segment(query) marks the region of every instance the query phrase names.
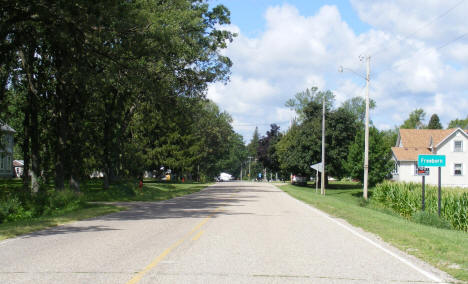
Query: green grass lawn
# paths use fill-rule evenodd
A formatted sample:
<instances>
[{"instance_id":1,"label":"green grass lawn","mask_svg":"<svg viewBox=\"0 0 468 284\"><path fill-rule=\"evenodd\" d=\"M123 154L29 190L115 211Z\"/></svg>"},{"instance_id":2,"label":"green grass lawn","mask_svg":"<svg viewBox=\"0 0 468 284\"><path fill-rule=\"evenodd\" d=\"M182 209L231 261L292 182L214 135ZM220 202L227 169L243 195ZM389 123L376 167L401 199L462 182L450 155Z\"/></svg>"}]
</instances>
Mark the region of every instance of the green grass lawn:
<instances>
[{"instance_id":1,"label":"green grass lawn","mask_svg":"<svg viewBox=\"0 0 468 284\"><path fill-rule=\"evenodd\" d=\"M389 209L380 208L372 202L366 205L362 198L362 189L358 184L352 183L335 182L330 184L326 191L326 197L319 194L315 194L315 186L304 187L288 185L278 186L288 194L332 215L346 220L351 224L373 233L402 250L419 258L450 274L459 280L468 281L468 233L460 231L441 229L414 223L400 216ZM372 188L368 193L372 194Z\"/></svg>"},{"instance_id":2,"label":"green grass lawn","mask_svg":"<svg viewBox=\"0 0 468 284\"><path fill-rule=\"evenodd\" d=\"M57 215L58 216L47 216L25 220L0 224L0 240L1 240L13 237L56 226L79 220L87 219L98 216L121 211L126 209L125 208L102 204L88 204L83 208Z\"/></svg>"},{"instance_id":3,"label":"green grass lawn","mask_svg":"<svg viewBox=\"0 0 468 284\"><path fill-rule=\"evenodd\" d=\"M78 208L73 207L72 209L60 208L43 216L8 222L4 223L0 223L0 240L13 237L24 234L74 221L91 218L97 216L125 210L125 208L114 206L107 204L93 204L87 203L93 201L111 202L144 201L160 201L197 192L209 185L204 183L191 183L159 182L148 180L144 181L144 186L140 190L136 181L125 181L112 185L106 190L102 189L102 180L91 180L81 185L81 192L76 196L88 202L82 202ZM19 179L4 179L0 181L0 201L13 198L18 195L22 188L22 181Z\"/></svg>"},{"instance_id":4,"label":"green grass lawn","mask_svg":"<svg viewBox=\"0 0 468 284\"><path fill-rule=\"evenodd\" d=\"M109 190L103 190L102 185L100 181L90 181L83 190L86 200L91 201L160 201L197 192L207 187L210 183L198 183L194 182L190 183L159 182L146 179L141 190L138 187L136 182L125 182L110 186Z\"/></svg>"}]
</instances>

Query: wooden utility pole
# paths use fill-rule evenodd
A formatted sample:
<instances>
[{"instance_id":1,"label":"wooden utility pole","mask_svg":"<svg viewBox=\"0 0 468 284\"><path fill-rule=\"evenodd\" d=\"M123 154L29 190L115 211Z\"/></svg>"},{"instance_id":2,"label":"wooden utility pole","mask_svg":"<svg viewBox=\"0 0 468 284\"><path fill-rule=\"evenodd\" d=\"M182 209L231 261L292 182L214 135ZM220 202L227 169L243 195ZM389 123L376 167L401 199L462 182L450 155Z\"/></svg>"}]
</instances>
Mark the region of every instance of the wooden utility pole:
<instances>
[{"instance_id":1,"label":"wooden utility pole","mask_svg":"<svg viewBox=\"0 0 468 284\"><path fill-rule=\"evenodd\" d=\"M243 171L242 166L242 162L241 164L240 176L240 180L241 182L243 177L242 174L242 169Z\"/></svg>"},{"instance_id":2,"label":"wooden utility pole","mask_svg":"<svg viewBox=\"0 0 468 284\"><path fill-rule=\"evenodd\" d=\"M322 166L321 185L321 194L324 195L325 195L325 96L323 93L323 104L322 123Z\"/></svg>"},{"instance_id":3,"label":"wooden utility pole","mask_svg":"<svg viewBox=\"0 0 468 284\"><path fill-rule=\"evenodd\" d=\"M252 157L251 156L247 157L249 158L249 168L248 179L250 182L251 178L251 161Z\"/></svg>"},{"instance_id":4,"label":"wooden utility pole","mask_svg":"<svg viewBox=\"0 0 468 284\"><path fill-rule=\"evenodd\" d=\"M368 198L368 168L369 146L369 85L370 77L369 79L370 71L370 56L366 56L366 61L366 95L365 102L366 100L365 127L365 146L364 165L364 169L363 192L363 196L366 201Z\"/></svg>"}]
</instances>

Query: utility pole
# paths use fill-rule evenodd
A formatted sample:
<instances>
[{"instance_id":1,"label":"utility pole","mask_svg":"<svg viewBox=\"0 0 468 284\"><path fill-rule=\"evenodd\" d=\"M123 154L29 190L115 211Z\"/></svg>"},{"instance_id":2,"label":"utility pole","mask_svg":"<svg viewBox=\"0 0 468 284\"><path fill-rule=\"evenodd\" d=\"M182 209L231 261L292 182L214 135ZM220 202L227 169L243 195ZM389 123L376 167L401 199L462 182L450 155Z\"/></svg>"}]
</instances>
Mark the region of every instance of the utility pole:
<instances>
[{"instance_id":1,"label":"utility pole","mask_svg":"<svg viewBox=\"0 0 468 284\"><path fill-rule=\"evenodd\" d=\"M249 157L249 171L248 178L250 182L251 176L251 158L253 157L249 156L248 159Z\"/></svg>"},{"instance_id":2,"label":"utility pole","mask_svg":"<svg viewBox=\"0 0 468 284\"><path fill-rule=\"evenodd\" d=\"M322 123L322 166L321 185L321 194L324 195L325 195L325 96L323 93L323 104Z\"/></svg>"},{"instance_id":3,"label":"utility pole","mask_svg":"<svg viewBox=\"0 0 468 284\"><path fill-rule=\"evenodd\" d=\"M365 101L366 99L365 128L365 144L364 167L364 171L363 192L363 196L366 201L368 198L368 168L369 146L369 98L370 64L370 56L368 56L364 59L366 59L366 96Z\"/></svg>"},{"instance_id":4,"label":"utility pole","mask_svg":"<svg viewBox=\"0 0 468 284\"><path fill-rule=\"evenodd\" d=\"M368 171L369 141L369 95L370 73L370 56L365 57L363 56L359 56L360 62L366 60L366 74L365 78L362 74L360 74L351 69L340 66L338 72L342 72L346 69L359 76L366 80L366 94L365 101L366 105L365 120L365 133L364 166L363 190L363 197L366 201L368 198Z\"/></svg>"},{"instance_id":5,"label":"utility pole","mask_svg":"<svg viewBox=\"0 0 468 284\"><path fill-rule=\"evenodd\" d=\"M240 177L240 181L242 181L242 172L243 168L242 170L243 163L241 163Z\"/></svg>"}]
</instances>

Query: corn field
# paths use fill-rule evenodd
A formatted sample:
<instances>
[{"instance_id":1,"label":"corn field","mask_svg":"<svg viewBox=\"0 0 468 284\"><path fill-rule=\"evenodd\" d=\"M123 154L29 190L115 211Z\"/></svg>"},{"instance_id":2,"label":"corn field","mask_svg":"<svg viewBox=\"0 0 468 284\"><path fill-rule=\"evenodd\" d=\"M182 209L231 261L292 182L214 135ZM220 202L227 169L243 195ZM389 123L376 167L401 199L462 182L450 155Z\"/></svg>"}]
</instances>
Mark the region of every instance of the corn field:
<instances>
[{"instance_id":1,"label":"corn field","mask_svg":"<svg viewBox=\"0 0 468 284\"><path fill-rule=\"evenodd\" d=\"M405 217L409 217L421 210L422 198L422 185L415 183L398 183L386 181L376 186L372 194L373 199L392 209ZM468 190L460 188L442 188L441 215L446 220L451 223L452 227L458 230L468 231ZM437 193L438 189L436 186L426 185L425 196L425 210L429 212L437 214L438 210L438 197Z\"/></svg>"}]
</instances>

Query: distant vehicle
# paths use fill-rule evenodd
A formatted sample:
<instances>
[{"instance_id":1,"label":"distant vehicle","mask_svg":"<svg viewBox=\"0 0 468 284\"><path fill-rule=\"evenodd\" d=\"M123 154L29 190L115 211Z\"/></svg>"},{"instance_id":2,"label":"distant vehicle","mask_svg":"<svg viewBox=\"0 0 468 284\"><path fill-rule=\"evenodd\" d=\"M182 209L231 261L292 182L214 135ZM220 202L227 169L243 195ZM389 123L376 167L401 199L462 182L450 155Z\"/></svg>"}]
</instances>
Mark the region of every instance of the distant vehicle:
<instances>
[{"instance_id":1,"label":"distant vehicle","mask_svg":"<svg viewBox=\"0 0 468 284\"><path fill-rule=\"evenodd\" d=\"M291 184L296 185L305 185L307 184L307 180L306 177L298 175L292 175L291 180Z\"/></svg>"},{"instance_id":2,"label":"distant vehicle","mask_svg":"<svg viewBox=\"0 0 468 284\"><path fill-rule=\"evenodd\" d=\"M225 173L221 173L219 177L218 176L217 181L223 182L232 180L233 178L231 174Z\"/></svg>"}]
</instances>

